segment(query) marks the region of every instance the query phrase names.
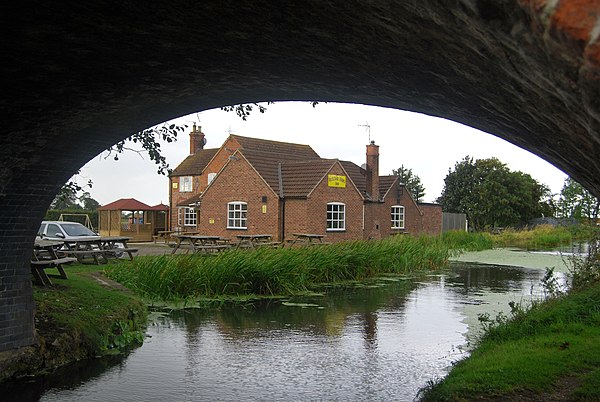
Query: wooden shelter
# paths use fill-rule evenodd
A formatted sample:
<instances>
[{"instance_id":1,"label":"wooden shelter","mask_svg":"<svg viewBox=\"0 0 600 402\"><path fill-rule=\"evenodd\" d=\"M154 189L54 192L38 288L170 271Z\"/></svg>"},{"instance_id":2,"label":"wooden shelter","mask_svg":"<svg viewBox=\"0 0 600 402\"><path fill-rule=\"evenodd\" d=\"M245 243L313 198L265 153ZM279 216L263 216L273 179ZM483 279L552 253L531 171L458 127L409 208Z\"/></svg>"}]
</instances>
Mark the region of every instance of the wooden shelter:
<instances>
[{"instance_id":1,"label":"wooden shelter","mask_svg":"<svg viewBox=\"0 0 600 402\"><path fill-rule=\"evenodd\" d=\"M151 206L132 198L118 200L98 208L99 215L98 222L99 226L98 230L101 236L123 236L130 237L132 241L152 241L152 236L166 229L169 207L163 204Z\"/></svg>"}]
</instances>

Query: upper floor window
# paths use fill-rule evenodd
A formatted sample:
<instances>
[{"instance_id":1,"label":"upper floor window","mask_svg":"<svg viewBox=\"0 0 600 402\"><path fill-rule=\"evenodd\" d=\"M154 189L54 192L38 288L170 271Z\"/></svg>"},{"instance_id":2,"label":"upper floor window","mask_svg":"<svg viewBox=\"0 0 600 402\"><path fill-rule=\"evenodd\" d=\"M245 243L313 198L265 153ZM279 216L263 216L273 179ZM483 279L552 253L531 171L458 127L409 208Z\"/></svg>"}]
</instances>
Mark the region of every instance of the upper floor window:
<instances>
[{"instance_id":1,"label":"upper floor window","mask_svg":"<svg viewBox=\"0 0 600 402\"><path fill-rule=\"evenodd\" d=\"M182 176L180 177L179 190L181 192L191 192L192 190L192 176Z\"/></svg>"},{"instance_id":2,"label":"upper floor window","mask_svg":"<svg viewBox=\"0 0 600 402\"><path fill-rule=\"evenodd\" d=\"M345 204L336 202L332 202L327 204L327 231L340 231L345 230Z\"/></svg>"},{"instance_id":3,"label":"upper floor window","mask_svg":"<svg viewBox=\"0 0 600 402\"><path fill-rule=\"evenodd\" d=\"M404 229L405 227L405 211L404 207L399 205L396 205L391 207L391 228L394 229Z\"/></svg>"},{"instance_id":4,"label":"upper floor window","mask_svg":"<svg viewBox=\"0 0 600 402\"><path fill-rule=\"evenodd\" d=\"M243 202L229 202L228 205L228 220L227 229L247 229L247 203Z\"/></svg>"},{"instance_id":5,"label":"upper floor window","mask_svg":"<svg viewBox=\"0 0 600 402\"><path fill-rule=\"evenodd\" d=\"M215 177L216 177L217 173L208 173L207 180L207 184L210 184Z\"/></svg>"}]
</instances>

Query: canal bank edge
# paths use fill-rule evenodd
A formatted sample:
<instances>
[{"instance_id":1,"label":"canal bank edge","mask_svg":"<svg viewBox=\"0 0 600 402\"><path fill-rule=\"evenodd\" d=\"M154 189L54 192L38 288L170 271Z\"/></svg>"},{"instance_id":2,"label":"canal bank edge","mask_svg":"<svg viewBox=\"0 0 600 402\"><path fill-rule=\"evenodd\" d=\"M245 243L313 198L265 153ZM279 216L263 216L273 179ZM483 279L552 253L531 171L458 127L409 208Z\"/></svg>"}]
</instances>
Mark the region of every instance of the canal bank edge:
<instances>
[{"instance_id":1,"label":"canal bank edge","mask_svg":"<svg viewBox=\"0 0 600 402\"><path fill-rule=\"evenodd\" d=\"M123 352L142 342L147 316L146 306L127 289L121 285L105 277L95 269L84 266L72 266L67 281L57 280L52 288L33 288L36 301L36 319L37 345L0 353L0 383L15 378L44 375L60 367L85 359L89 359Z\"/></svg>"}]
</instances>

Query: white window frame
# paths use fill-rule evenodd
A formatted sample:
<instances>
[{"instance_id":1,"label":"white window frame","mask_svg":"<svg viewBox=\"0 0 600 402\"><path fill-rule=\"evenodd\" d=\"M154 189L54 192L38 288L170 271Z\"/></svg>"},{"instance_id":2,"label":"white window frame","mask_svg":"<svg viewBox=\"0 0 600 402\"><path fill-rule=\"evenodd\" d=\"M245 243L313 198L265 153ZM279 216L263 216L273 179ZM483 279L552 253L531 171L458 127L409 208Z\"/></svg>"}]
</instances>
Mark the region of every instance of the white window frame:
<instances>
[{"instance_id":1,"label":"white window frame","mask_svg":"<svg viewBox=\"0 0 600 402\"><path fill-rule=\"evenodd\" d=\"M192 192L193 190L193 176L181 176L179 179L179 192Z\"/></svg>"},{"instance_id":2,"label":"white window frame","mask_svg":"<svg viewBox=\"0 0 600 402\"><path fill-rule=\"evenodd\" d=\"M247 202L235 201L227 203L227 229L243 230L247 229L247 213L248 211Z\"/></svg>"},{"instance_id":3,"label":"white window frame","mask_svg":"<svg viewBox=\"0 0 600 402\"><path fill-rule=\"evenodd\" d=\"M193 207L180 207L178 210L178 220L179 226L184 226L188 227L193 226L193 227L197 226L197 210Z\"/></svg>"},{"instance_id":4,"label":"white window frame","mask_svg":"<svg viewBox=\"0 0 600 402\"><path fill-rule=\"evenodd\" d=\"M391 229L405 229L405 207L401 205L393 205L391 208Z\"/></svg>"},{"instance_id":5,"label":"white window frame","mask_svg":"<svg viewBox=\"0 0 600 402\"><path fill-rule=\"evenodd\" d=\"M331 202L327 204L326 227L327 227L326 231L345 231L346 229L345 223L346 211L346 204L339 202Z\"/></svg>"},{"instance_id":6,"label":"white window frame","mask_svg":"<svg viewBox=\"0 0 600 402\"><path fill-rule=\"evenodd\" d=\"M208 173L207 178L207 185L211 183L214 179L216 177L217 173Z\"/></svg>"}]
</instances>

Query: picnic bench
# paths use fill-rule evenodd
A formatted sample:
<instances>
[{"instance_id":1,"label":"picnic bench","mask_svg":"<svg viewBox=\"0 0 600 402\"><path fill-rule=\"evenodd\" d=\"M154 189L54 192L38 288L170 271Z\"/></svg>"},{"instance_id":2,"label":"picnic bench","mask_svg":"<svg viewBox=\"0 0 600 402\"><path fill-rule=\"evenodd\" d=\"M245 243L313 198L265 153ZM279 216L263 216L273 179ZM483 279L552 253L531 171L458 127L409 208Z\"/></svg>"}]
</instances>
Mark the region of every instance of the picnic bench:
<instances>
[{"instance_id":1,"label":"picnic bench","mask_svg":"<svg viewBox=\"0 0 600 402\"><path fill-rule=\"evenodd\" d=\"M206 254L214 254L231 248L231 244L229 243L229 239L218 236L195 235L181 234L173 235L176 242L173 246L171 254L175 254L182 246L186 248L188 253L191 250L197 253Z\"/></svg>"},{"instance_id":2,"label":"picnic bench","mask_svg":"<svg viewBox=\"0 0 600 402\"><path fill-rule=\"evenodd\" d=\"M276 242L272 241L273 236L268 234L257 234L255 235L237 235L238 241L235 245L235 249L244 248L248 248L271 247L273 248L281 246L281 242Z\"/></svg>"},{"instance_id":3,"label":"picnic bench","mask_svg":"<svg viewBox=\"0 0 600 402\"><path fill-rule=\"evenodd\" d=\"M86 263L91 258L95 264L107 263L108 259L106 254L102 248L102 243L99 237L90 238L86 237L64 240L64 246L58 251L59 255L76 258L79 263Z\"/></svg>"},{"instance_id":4,"label":"picnic bench","mask_svg":"<svg viewBox=\"0 0 600 402\"><path fill-rule=\"evenodd\" d=\"M57 249L63 246L63 241L58 241L40 240L36 239L31 262L31 271L36 281L43 286L50 286L53 284L44 269L55 268L59 271L59 278L68 279L67 273L64 269L63 265L75 262L78 259L70 257L59 257L57 253Z\"/></svg>"},{"instance_id":5,"label":"picnic bench","mask_svg":"<svg viewBox=\"0 0 600 402\"><path fill-rule=\"evenodd\" d=\"M104 250L105 257L113 257L119 258L123 256L124 254L128 254L130 260L133 260L133 253L139 252L137 248L132 248L128 247L128 242L130 239L129 237L113 236L106 236L100 238L101 242L101 249Z\"/></svg>"},{"instance_id":6,"label":"picnic bench","mask_svg":"<svg viewBox=\"0 0 600 402\"><path fill-rule=\"evenodd\" d=\"M292 247L296 245L300 246L300 245L304 246L317 245L331 244L326 242L322 242L325 235L305 233L293 233L294 238L289 240L288 241L289 246Z\"/></svg>"},{"instance_id":7,"label":"picnic bench","mask_svg":"<svg viewBox=\"0 0 600 402\"><path fill-rule=\"evenodd\" d=\"M165 244L169 244L169 243L172 238L172 234L177 232L168 230L164 230L162 231L158 231L157 234L152 236L154 243L156 244L158 239L163 239Z\"/></svg>"}]
</instances>

